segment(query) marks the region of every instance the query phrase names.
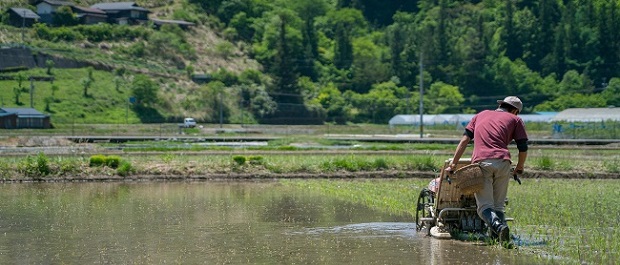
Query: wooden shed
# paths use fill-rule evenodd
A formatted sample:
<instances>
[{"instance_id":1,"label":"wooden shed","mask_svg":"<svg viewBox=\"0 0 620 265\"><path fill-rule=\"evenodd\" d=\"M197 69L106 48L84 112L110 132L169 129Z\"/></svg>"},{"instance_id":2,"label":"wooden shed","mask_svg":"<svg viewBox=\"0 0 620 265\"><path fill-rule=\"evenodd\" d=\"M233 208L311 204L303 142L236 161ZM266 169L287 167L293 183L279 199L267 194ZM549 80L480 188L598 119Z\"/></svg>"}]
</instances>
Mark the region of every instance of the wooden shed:
<instances>
[{"instance_id":1,"label":"wooden shed","mask_svg":"<svg viewBox=\"0 0 620 265\"><path fill-rule=\"evenodd\" d=\"M38 129L47 129L51 128L50 116L42 113L32 108L0 108L0 127L7 129L37 128Z\"/></svg>"}]
</instances>

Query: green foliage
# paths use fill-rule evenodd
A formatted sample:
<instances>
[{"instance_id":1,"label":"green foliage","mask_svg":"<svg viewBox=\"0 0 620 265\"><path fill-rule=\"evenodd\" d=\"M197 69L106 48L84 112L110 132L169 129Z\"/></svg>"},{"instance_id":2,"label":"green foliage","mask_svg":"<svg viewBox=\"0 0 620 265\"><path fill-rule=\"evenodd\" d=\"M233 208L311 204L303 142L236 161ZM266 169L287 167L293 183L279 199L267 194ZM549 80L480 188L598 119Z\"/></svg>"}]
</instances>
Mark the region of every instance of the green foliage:
<instances>
[{"instance_id":1,"label":"green foliage","mask_svg":"<svg viewBox=\"0 0 620 265\"><path fill-rule=\"evenodd\" d=\"M463 96L459 91L458 87L443 83L444 82L437 82L432 84L428 92L429 101L430 104L424 106L429 109L429 113L433 114L452 113L458 113L461 105L465 100Z\"/></svg>"},{"instance_id":2,"label":"green foliage","mask_svg":"<svg viewBox=\"0 0 620 265\"><path fill-rule=\"evenodd\" d=\"M120 168L118 167L124 163L124 162L119 156L113 155L108 156L104 155L94 155L90 157L89 162L89 166L92 167L99 167L106 166L112 168Z\"/></svg>"},{"instance_id":3,"label":"green foliage","mask_svg":"<svg viewBox=\"0 0 620 265\"><path fill-rule=\"evenodd\" d=\"M620 173L620 160L617 159L613 161L605 161L603 165L607 172L614 173Z\"/></svg>"},{"instance_id":4,"label":"green foliage","mask_svg":"<svg viewBox=\"0 0 620 265\"><path fill-rule=\"evenodd\" d=\"M411 169L415 170L426 171L435 171L439 168L438 165L431 156L414 156L412 157L411 158L411 166L410 164Z\"/></svg>"},{"instance_id":5,"label":"green foliage","mask_svg":"<svg viewBox=\"0 0 620 265\"><path fill-rule=\"evenodd\" d=\"M17 171L27 176L36 178L43 177L49 175L51 171L48 158L44 153L39 153L36 158L32 157L33 156L28 156L24 159L20 161L17 167Z\"/></svg>"},{"instance_id":6,"label":"green foliage","mask_svg":"<svg viewBox=\"0 0 620 265\"><path fill-rule=\"evenodd\" d=\"M146 75L136 75L130 86L133 94L137 99L138 104L144 106L148 106L157 102L157 97L158 85Z\"/></svg>"},{"instance_id":7,"label":"green foliage","mask_svg":"<svg viewBox=\"0 0 620 265\"><path fill-rule=\"evenodd\" d=\"M372 167L377 170L389 169L389 164L386 159L382 158L376 158L373 162Z\"/></svg>"},{"instance_id":8,"label":"green foliage","mask_svg":"<svg viewBox=\"0 0 620 265\"><path fill-rule=\"evenodd\" d=\"M400 1L264 1L260 0L238 1L227 0L205 1L175 1L165 9L169 16L198 23L197 30L184 31L173 25L165 25L158 30L150 27L106 24L76 25L77 18L69 6L60 8L55 18L58 28L39 23L27 32L30 46L60 57L89 61L169 76L180 80L189 64L197 70L212 69L202 56L214 56L230 61L230 66L222 67L232 74L245 67L236 64L238 50L259 61L262 77L250 81L232 78L227 73L220 79L229 93L226 105L226 121L250 120L254 121L288 115L296 117L314 116L320 122L363 122L384 123L393 115L413 112L421 66L423 66L425 113L467 112L472 113L491 107L494 99L516 94L525 101L525 113L542 110L558 111L571 107L596 107L620 104L617 80L620 75L620 67L614 67L620 60L619 4L613 1L532 1L525 3L493 1L421 1L405 4ZM111 91L110 79L98 79L97 83L63 80L58 74L67 70L55 69L56 82L65 82L59 92L66 97L45 102L46 94L40 97L38 104L56 112L55 121L67 122L76 118L116 123L123 115L112 102L126 102L115 98L98 98L97 91ZM209 117L220 102L214 100L204 103L205 94L193 95L194 87L172 88L162 81L162 87L152 86L156 92L138 95L139 105L133 110L143 119L149 113L171 113L206 112ZM206 48L191 45L207 37L194 36L210 28L220 37L230 33L228 41L218 41ZM372 91L379 86L395 89L406 88L407 94ZM14 27L2 26L10 41L21 34ZM179 93L179 99L157 98L157 92L167 90L169 94ZM10 96L13 85L7 86L1 79L0 91ZM85 99L74 100L75 85L80 86ZM236 87L245 82L253 82L254 87ZM20 105L19 95L14 94L16 105ZM393 93L396 98L379 98ZM153 7L163 3L158 1L148 5ZM341 95L330 92L334 86ZM112 97L121 93L118 88Z\"/></svg>"},{"instance_id":9,"label":"green foliage","mask_svg":"<svg viewBox=\"0 0 620 265\"><path fill-rule=\"evenodd\" d=\"M122 161L118 167L117 170L117 174L121 176L128 176L134 173L135 173L136 169L134 168L130 162L126 161Z\"/></svg>"},{"instance_id":10,"label":"green foliage","mask_svg":"<svg viewBox=\"0 0 620 265\"><path fill-rule=\"evenodd\" d=\"M106 163L106 156L104 155L94 155L90 157L89 162L89 166L91 167L95 167L104 166Z\"/></svg>"},{"instance_id":11,"label":"green foliage","mask_svg":"<svg viewBox=\"0 0 620 265\"><path fill-rule=\"evenodd\" d=\"M548 156L544 156L542 157L536 161L535 167L539 169L546 170L551 170L553 167L554 169L554 164L553 160L549 157Z\"/></svg>"},{"instance_id":12,"label":"green foliage","mask_svg":"<svg viewBox=\"0 0 620 265\"><path fill-rule=\"evenodd\" d=\"M49 160L47 157L44 153L40 153L37 155L36 166L36 171L40 176L44 176L50 174L51 170L50 171Z\"/></svg>"},{"instance_id":13,"label":"green foliage","mask_svg":"<svg viewBox=\"0 0 620 265\"><path fill-rule=\"evenodd\" d=\"M74 14L71 7L67 5L63 5L59 7L52 14L52 21L54 25L59 26L73 26L78 24L79 23L79 19L76 14Z\"/></svg>"},{"instance_id":14,"label":"green foliage","mask_svg":"<svg viewBox=\"0 0 620 265\"><path fill-rule=\"evenodd\" d=\"M247 159L248 162L252 165L262 165L264 163L264 159L263 156L249 156Z\"/></svg>"},{"instance_id":15,"label":"green foliage","mask_svg":"<svg viewBox=\"0 0 620 265\"><path fill-rule=\"evenodd\" d=\"M115 156L113 155L111 156L107 156L105 159L105 165L112 168L118 168L121 163L122 160L121 159L119 156Z\"/></svg>"},{"instance_id":16,"label":"green foliage","mask_svg":"<svg viewBox=\"0 0 620 265\"><path fill-rule=\"evenodd\" d=\"M235 155L237 156L233 156L233 160L235 163L235 164L240 166L245 164L247 159L245 156Z\"/></svg>"},{"instance_id":17,"label":"green foliage","mask_svg":"<svg viewBox=\"0 0 620 265\"><path fill-rule=\"evenodd\" d=\"M11 177L11 175L10 170L9 172L10 167L8 162L3 160L0 160L0 179L6 179L10 177Z\"/></svg>"}]
</instances>

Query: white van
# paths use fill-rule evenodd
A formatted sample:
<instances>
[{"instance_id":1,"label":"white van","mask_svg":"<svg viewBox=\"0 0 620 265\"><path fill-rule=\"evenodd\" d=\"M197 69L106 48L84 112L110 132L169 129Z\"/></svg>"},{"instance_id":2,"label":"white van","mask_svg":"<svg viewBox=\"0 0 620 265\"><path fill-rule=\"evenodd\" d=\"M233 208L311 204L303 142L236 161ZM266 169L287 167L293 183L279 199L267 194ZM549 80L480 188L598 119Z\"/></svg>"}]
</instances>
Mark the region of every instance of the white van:
<instances>
[{"instance_id":1,"label":"white van","mask_svg":"<svg viewBox=\"0 0 620 265\"><path fill-rule=\"evenodd\" d=\"M188 128L192 128L196 126L196 121L192 118L185 118L184 121L184 127Z\"/></svg>"}]
</instances>

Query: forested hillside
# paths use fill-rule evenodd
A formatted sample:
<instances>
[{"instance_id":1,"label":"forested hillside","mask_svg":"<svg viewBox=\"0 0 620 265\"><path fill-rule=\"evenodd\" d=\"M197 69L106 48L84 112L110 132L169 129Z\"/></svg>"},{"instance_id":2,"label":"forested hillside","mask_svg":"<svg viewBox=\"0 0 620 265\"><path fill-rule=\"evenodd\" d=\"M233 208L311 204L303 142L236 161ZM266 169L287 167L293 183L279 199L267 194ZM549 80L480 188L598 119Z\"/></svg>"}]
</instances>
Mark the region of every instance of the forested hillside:
<instances>
[{"instance_id":1,"label":"forested hillside","mask_svg":"<svg viewBox=\"0 0 620 265\"><path fill-rule=\"evenodd\" d=\"M620 106L620 2L604 0L422 0L416 1L378 0L171 0L137 2L156 10L155 14L161 17L194 22L198 26L186 32L171 28L145 33L132 28L113 39L109 36L92 37L95 26L34 27L32 35L36 40L78 42L113 45L106 52L121 60L158 60L166 67L178 70L168 72L177 80L187 80L187 73L206 72L212 76L212 81L197 88L180 89L177 85L168 89L182 91L182 100L169 102L156 109L184 109L174 113L195 113L205 109L216 110L221 101L225 101L225 120L235 123L249 115L248 120L267 123L375 122L384 123L395 114L418 113L422 84L425 113L447 113L472 112L494 107L496 100L508 95L518 95L524 102L524 112L545 111L559 111L571 107L593 107ZM219 64L221 70L204 66L210 58L244 61L252 59L259 62L260 66L237 64ZM206 41L208 31L225 41L208 48L200 47L202 38ZM198 118L212 122L218 116L209 114ZM75 1L85 5L98 1ZM42 42L33 40L30 44L35 46ZM70 38L72 32L80 33Z\"/></svg>"}]
</instances>

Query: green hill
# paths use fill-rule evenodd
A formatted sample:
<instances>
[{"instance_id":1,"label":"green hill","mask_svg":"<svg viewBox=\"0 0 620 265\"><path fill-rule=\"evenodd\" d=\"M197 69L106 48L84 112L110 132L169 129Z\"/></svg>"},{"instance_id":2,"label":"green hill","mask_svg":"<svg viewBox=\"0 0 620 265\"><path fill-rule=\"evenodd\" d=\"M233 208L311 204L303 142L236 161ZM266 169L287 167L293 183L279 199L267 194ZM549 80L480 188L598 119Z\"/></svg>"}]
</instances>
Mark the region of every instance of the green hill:
<instances>
[{"instance_id":1,"label":"green hill","mask_svg":"<svg viewBox=\"0 0 620 265\"><path fill-rule=\"evenodd\" d=\"M124 102L132 96L139 100L128 109L133 122L177 121L184 116L193 116L200 122L216 122L222 116L226 123L249 122L290 124L334 122L385 123L394 115L418 113L421 100L424 113L471 113L495 107L497 100L515 94L524 100L524 113L543 111L560 111L566 108L620 106L620 5L618 1L594 0L479 1L375 0L337 1L327 0L159 0L136 2L151 11L150 18L181 20L196 23L190 30L168 25L157 28L152 23L136 26L102 24L89 26L75 25L76 15L65 9L58 15L55 27L38 24L26 31L6 25L0 26L0 41L5 45L26 45L34 52L33 57L50 59L55 62L53 72L58 83L73 70L65 70L67 60L94 69L94 74L103 76L90 83L84 74L89 70L75 70L78 77L61 89L82 97L74 98L85 122L100 122L105 111L83 109L99 98L94 92L100 87L117 102ZM55 112L53 121L64 123L69 116L60 97L54 99L35 93L35 105L45 105ZM16 104L14 72L6 71L0 87L5 105ZM12 5L26 5L36 1L3 1L0 6L3 10ZM204 84L197 84L189 78L200 73ZM88 6L100 1L82 0L73 2ZM83 94L84 86L89 86L93 93ZM141 75L149 76L150 82L143 81ZM27 90L21 89L22 97L27 96ZM38 65L45 69L47 60ZM118 84L125 87L115 92Z\"/></svg>"},{"instance_id":2,"label":"green hill","mask_svg":"<svg viewBox=\"0 0 620 265\"><path fill-rule=\"evenodd\" d=\"M77 120L84 123L155 122L177 121L185 116L195 117L202 121L212 120L212 114L207 113L211 107L203 104L189 102L196 100L196 92L202 87L190 80L190 74L201 73L217 76L220 69L225 69L225 73L238 74L247 69L259 69L259 64L243 53L235 44L222 38L208 25L197 22L197 26L185 31L172 27L156 30L147 26L135 26L131 27L112 25L61 27L48 27L40 25L26 31L24 43L34 52L82 62L93 65L94 81L88 92L88 96L84 97L81 81L87 77L87 68L68 69L56 64L51 68L55 82L35 82L34 107L51 114L53 123L69 123ZM143 74L151 77L158 86L158 101L152 105L150 113L140 113L145 110L132 105L127 108L127 99L134 96L129 85L136 74ZM29 84L26 80L20 89L18 104L13 88L19 88L17 80L0 80L1 105L7 107L30 107ZM176 10L184 8L174 1L141 1L153 11L153 16L163 18ZM3 24L0 28L0 44L13 46L22 44L22 30ZM5 73L4 76L14 77L18 74L23 75L27 80L29 76L46 76L44 69L35 69L27 71ZM3 10L10 6L23 6L27 1L2 2ZM81 1L81 5L93 3L98 1ZM52 97L51 86L56 86L57 90ZM98 40L98 34L108 36ZM115 34L119 37L109 37Z\"/></svg>"}]
</instances>

